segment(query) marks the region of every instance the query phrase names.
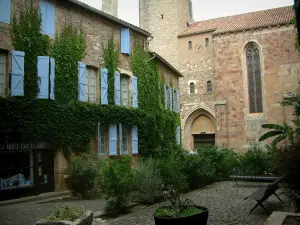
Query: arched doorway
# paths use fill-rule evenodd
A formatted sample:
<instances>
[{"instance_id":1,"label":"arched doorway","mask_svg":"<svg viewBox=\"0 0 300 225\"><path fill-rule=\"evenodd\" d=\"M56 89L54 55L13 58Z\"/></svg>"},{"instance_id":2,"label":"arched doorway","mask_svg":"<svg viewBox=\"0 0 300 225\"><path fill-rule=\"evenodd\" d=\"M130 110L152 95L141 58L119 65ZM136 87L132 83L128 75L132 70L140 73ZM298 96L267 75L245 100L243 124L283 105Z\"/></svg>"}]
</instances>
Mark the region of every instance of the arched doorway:
<instances>
[{"instance_id":1,"label":"arched doorway","mask_svg":"<svg viewBox=\"0 0 300 225\"><path fill-rule=\"evenodd\" d=\"M184 131L183 136L183 147L188 150L196 148L200 146L207 145L215 145L216 122L215 118L212 111L203 107L197 107L190 111L187 115L183 122Z\"/></svg>"},{"instance_id":2,"label":"arched doorway","mask_svg":"<svg viewBox=\"0 0 300 225\"><path fill-rule=\"evenodd\" d=\"M209 117L203 114L201 114L194 120L191 127L191 131L193 138L193 144L194 148L205 145L215 145L215 128L213 123Z\"/></svg>"}]
</instances>

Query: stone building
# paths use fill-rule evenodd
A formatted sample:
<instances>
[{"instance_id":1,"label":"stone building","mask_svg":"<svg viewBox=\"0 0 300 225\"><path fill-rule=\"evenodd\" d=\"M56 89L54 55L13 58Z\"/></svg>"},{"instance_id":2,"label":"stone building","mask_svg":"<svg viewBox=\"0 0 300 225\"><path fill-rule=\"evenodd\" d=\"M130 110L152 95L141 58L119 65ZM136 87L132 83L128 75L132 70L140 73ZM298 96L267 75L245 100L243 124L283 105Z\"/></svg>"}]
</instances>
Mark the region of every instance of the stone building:
<instances>
[{"instance_id":1,"label":"stone building","mask_svg":"<svg viewBox=\"0 0 300 225\"><path fill-rule=\"evenodd\" d=\"M82 26L86 36L86 53L85 57L79 65L79 72L84 64L85 86L84 101L99 104L101 98L102 70L104 66L104 60L102 56L103 50L102 44L106 44L112 36L120 49L120 61L118 70L120 73L120 101L119 105L130 108L133 107L133 83L137 78L133 75L130 65L130 56L135 42L143 45L151 35L149 32L115 17L109 14L115 14L117 9L117 1L113 1L103 0L103 8L107 13L96 9L76 0L61 1L57 0L34 0L33 4L41 9L42 19L41 32L54 39L56 34L59 33L66 21L71 21L75 25ZM28 183L23 186L18 185L14 187L14 196L33 193L33 194L56 190L57 191L65 189L65 182L64 177L67 164L65 159L61 151L57 151L51 147L51 143L44 143L42 139L40 144L27 143L25 147L21 152L19 148L24 145L21 139L14 140L14 143L7 143L0 134L0 174L1 179L0 194L0 200L4 198L9 198L11 189L3 185L2 178L12 177L19 170L18 166L26 166L23 172ZM11 51L14 50L10 38L11 18L13 13L24 7L28 0L2 0L0 6L0 97L6 97L13 96L10 84L12 67L12 61L15 56ZM181 73L163 58L156 54L155 59L159 68L160 75L164 77L167 84L172 82L175 90L179 93L179 77L182 77ZM91 141L90 147L103 157L110 155L110 138L111 125L100 125L100 134L96 139ZM119 126L115 128L117 134L115 139L120 143L118 140L121 133L124 141L122 143L122 153L131 154L133 151L133 130L134 126L121 125L122 133ZM115 145L114 153L121 154L121 145ZM48 173L44 175L39 166L44 163ZM11 165L13 165L14 170L7 172ZM136 128L134 136L139 135ZM26 56L26 52L23 56L23 63ZM38 180L46 181L38 184Z\"/></svg>"},{"instance_id":2,"label":"stone building","mask_svg":"<svg viewBox=\"0 0 300 225\"><path fill-rule=\"evenodd\" d=\"M201 21L192 23L191 4L190 0L182 0L170 3L166 1L148 1L140 0L140 26L150 31L154 37L150 46L172 63L185 76L180 81L181 98L182 138L184 148L190 149L203 144L225 144L231 147L243 150L247 149L249 142L258 140L265 131L260 127L264 123L276 123L280 124L293 118L292 109L288 107L281 107L280 102L287 92L296 90L300 73L300 53L295 50L296 28L291 22L294 12L291 6Z\"/></svg>"}]
</instances>

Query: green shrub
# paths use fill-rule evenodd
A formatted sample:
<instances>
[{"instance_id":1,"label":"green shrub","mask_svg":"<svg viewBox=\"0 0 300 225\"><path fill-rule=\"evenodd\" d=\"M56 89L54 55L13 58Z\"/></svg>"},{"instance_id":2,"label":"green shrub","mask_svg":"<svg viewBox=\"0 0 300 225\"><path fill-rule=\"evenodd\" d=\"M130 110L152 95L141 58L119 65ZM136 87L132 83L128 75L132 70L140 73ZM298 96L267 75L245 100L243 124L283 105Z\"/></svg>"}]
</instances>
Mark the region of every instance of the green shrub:
<instances>
[{"instance_id":1,"label":"green shrub","mask_svg":"<svg viewBox=\"0 0 300 225\"><path fill-rule=\"evenodd\" d=\"M97 183L101 190L101 191L105 196L107 200L105 207L105 212L111 214L126 213L129 204L135 187L134 182L133 170L131 168L131 158L126 156L116 159L113 158L108 160L102 169L101 176L97 179Z\"/></svg>"},{"instance_id":2,"label":"green shrub","mask_svg":"<svg viewBox=\"0 0 300 225\"><path fill-rule=\"evenodd\" d=\"M270 149L272 148L264 149L261 147L256 143L250 143L250 147L247 152L239 157L239 165L235 168L234 172L237 174L242 175L261 175L273 173L275 172L274 167L274 158L275 154L273 150Z\"/></svg>"},{"instance_id":3,"label":"green shrub","mask_svg":"<svg viewBox=\"0 0 300 225\"><path fill-rule=\"evenodd\" d=\"M161 199L162 199L162 189L163 183L158 166L158 161L154 159L150 158L145 160L141 161L138 167L134 169L135 182L134 200L140 202L148 204L152 204Z\"/></svg>"},{"instance_id":4,"label":"green shrub","mask_svg":"<svg viewBox=\"0 0 300 225\"><path fill-rule=\"evenodd\" d=\"M171 153L170 153L168 157L159 160L158 165L163 183L164 191L172 189L176 190L179 193L186 192L188 189L187 180L187 176L183 172L184 165L183 160L183 154L176 151L175 151Z\"/></svg>"},{"instance_id":5,"label":"green shrub","mask_svg":"<svg viewBox=\"0 0 300 225\"><path fill-rule=\"evenodd\" d=\"M52 215L49 216L44 219L46 221L52 222L57 221L62 221L62 220L66 221L70 221L72 222L79 218L84 214L85 210L84 208L75 208L68 204L66 204L62 206L57 206L54 211Z\"/></svg>"},{"instance_id":6,"label":"green shrub","mask_svg":"<svg viewBox=\"0 0 300 225\"><path fill-rule=\"evenodd\" d=\"M71 158L71 162L69 168L67 169L67 173L69 176L71 187L72 190L74 195L78 195L79 194L83 197L85 198L90 197L90 194L94 187L95 177L99 174L101 166L101 161L99 161L95 155L96 154L84 154L72 157Z\"/></svg>"}]
</instances>

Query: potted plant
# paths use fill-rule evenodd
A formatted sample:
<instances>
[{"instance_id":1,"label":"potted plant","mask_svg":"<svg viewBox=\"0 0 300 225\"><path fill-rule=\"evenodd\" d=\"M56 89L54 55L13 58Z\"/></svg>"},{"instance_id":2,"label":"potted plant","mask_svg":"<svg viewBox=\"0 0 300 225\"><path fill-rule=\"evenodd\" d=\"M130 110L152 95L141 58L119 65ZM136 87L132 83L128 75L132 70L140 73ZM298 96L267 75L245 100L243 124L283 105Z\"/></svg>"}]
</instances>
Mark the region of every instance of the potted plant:
<instances>
[{"instance_id":1,"label":"potted plant","mask_svg":"<svg viewBox=\"0 0 300 225\"><path fill-rule=\"evenodd\" d=\"M93 219L93 212L88 210L86 210L83 208L75 208L70 205L66 204L66 205L56 207L56 208L53 214L35 223L35 225L71 225L69 224L76 225L92 225Z\"/></svg>"},{"instance_id":2,"label":"potted plant","mask_svg":"<svg viewBox=\"0 0 300 225\"><path fill-rule=\"evenodd\" d=\"M195 205L190 199L183 199L181 194L175 188L171 188L165 192L165 198L170 204L165 206L161 206L155 210L154 214L155 225L206 225L208 217L208 209L204 207Z\"/></svg>"}]
</instances>

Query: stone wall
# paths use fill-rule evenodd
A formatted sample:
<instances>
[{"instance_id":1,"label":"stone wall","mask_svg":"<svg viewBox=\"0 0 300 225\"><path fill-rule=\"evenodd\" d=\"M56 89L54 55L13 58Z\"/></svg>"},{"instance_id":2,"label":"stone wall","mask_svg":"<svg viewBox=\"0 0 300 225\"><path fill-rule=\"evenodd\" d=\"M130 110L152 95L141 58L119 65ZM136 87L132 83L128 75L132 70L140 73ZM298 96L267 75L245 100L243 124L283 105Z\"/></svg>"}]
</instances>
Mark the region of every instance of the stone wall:
<instances>
[{"instance_id":1,"label":"stone wall","mask_svg":"<svg viewBox=\"0 0 300 225\"><path fill-rule=\"evenodd\" d=\"M178 68L178 43L177 36L187 27L187 23L191 20L192 16L190 13L190 9L191 5L189 0L166 0L162 1L152 0L140 0L140 27L150 32L154 38L150 43L150 50L158 53L164 58L177 68Z\"/></svg>"},{"instance_id":2,"label":"stone wall","mask_svg":"<svg viewBox=\"0 0 300 225\"><path fill-rule=\"evenodd\" d=\"M295 38L296 34L293 25L250 31L218 36L214 36L213 40L215 59L215 78L216 82L215 89L215 93L217 102L216 107L216 115L218 129L216 139L219 144L224 143L231 147L240 149L247 148L250 141L257 141L265 131L261 129L261 124L266 123L274 123L283 124L284 121L290 121L293 117L293 110L289 107L283 107L279 105L285 93L296 90L300 73L300 53L295 50ZM254 42L258 45L260 49L263 98L263 113L249 113L247 71L245 55L245 46L250 42Z\"/></svg>"}]
</instances>

